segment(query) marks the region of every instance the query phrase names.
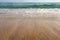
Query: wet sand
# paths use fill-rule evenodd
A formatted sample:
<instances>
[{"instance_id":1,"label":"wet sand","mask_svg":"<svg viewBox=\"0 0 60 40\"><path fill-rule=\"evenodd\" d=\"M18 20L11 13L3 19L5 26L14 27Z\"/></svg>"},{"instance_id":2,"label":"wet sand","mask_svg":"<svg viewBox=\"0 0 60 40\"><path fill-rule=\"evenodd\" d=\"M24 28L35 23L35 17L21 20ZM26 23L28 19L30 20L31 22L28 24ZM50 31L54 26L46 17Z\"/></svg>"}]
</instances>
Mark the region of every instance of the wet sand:
<instances>
[{"instance_id":1,"label":"wet sand","mask_svg":"<svg viewBox=\"0 0 60 40\"><path fill-rule=\"evenodd\" d=\"M0 9L0 40L60 40L60 9Z\"/></svg>"}]
</instances>

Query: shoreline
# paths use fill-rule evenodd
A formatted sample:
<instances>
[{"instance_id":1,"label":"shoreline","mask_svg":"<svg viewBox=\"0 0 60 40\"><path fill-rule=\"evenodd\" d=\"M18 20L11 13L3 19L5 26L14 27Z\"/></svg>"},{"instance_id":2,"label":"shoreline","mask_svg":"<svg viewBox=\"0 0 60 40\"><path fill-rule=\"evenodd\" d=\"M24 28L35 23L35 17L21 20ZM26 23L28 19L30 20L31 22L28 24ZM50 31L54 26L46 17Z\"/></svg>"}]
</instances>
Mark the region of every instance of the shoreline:
<instances>
[{"instance_id":1,"label":"shoreline","mask_svg":"<svg viewBox=\"0 0 60 40\"><path fill-rule=\"evenodd\" d=\"M60 40L60 9L0 9L0 40ZM49 17L50 17L50 18L49 19Z\"/></svg>"}]
</instances>

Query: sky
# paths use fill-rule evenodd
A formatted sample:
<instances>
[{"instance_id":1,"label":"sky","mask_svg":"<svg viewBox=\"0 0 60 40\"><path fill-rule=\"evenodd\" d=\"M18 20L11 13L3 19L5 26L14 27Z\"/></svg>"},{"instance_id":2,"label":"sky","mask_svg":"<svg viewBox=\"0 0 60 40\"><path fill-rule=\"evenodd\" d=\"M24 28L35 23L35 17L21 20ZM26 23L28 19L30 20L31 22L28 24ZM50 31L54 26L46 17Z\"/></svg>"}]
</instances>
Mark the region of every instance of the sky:
<instances>
[{"instance_id":1,"label":"sky","mask_svg":"<svg viewBox=\"0 0 60 40\"><path fill-rule=\"evenodd\" d=\"M60 2L60 0L0 0L0 2Z\"/></svg>"}]
</instances>

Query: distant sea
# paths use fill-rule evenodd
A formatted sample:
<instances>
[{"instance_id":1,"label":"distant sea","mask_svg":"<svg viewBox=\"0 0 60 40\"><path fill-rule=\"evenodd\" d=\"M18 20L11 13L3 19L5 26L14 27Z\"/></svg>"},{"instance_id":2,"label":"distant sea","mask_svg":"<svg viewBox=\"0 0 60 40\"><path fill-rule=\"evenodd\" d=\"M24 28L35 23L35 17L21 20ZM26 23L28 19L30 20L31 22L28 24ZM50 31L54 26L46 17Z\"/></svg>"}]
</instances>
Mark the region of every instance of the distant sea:
<instances>
[{"instance_id":1,"label":"distant sea","mask_svg":"<svg viewBox=\"0 0 60 40\"><path fill-rule=\"evenodd\" d=\"M24 2L18 3L6 2L0 2L0 8L60 8L60 3L59 2L55 2L51 3L52 2L47 2L43 3L42 1L42 3L38 2Z\"/></svg>"}]
</instances>

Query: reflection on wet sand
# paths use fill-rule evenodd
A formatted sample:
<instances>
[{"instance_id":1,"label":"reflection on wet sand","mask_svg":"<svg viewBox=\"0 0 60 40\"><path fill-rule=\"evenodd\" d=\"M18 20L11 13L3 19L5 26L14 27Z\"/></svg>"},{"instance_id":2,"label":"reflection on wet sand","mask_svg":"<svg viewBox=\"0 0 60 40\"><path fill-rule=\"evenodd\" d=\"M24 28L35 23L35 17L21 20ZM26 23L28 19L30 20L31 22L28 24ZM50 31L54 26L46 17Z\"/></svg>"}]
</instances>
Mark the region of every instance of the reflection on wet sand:
<instances>
[{"instance_id":1,"label":"reflection on wet sand","mask_svg":"<svg viewBox=\"0 0 60 40\"><path fill-rule=\"evenodd\" d=\"M38 14L37 12L34 13L33 11L32 12L29 10L29 12L27 12L28 14L26 14L26 11L24 12L23 11L20 11L18 10L20 12L16 13L17 12L16 10L18 9L14 9L14 10L12 10L12 11L10 10L10 11L5 11L5 12L4 11L0 11L0 40L60 40L60 16L59 16L60 15L59 12L56 11L54 11L54 13L53 12L49 12L49 11L48 12L45 11L45 12L43 12L41 13L40 11ZM29 13L30 11L31 13ZM33 14L31 14L33 12ZM22 9L19 9L22 10ZM48 14L45 14L48 13ZM4 9L5 10L5 9ZM4 13L3 12L4 12ZM56 14L57 13L57 14ZM58 15L58 16L57 16Z\"/></svg>"}]
</instances>

